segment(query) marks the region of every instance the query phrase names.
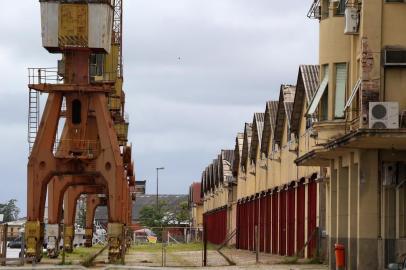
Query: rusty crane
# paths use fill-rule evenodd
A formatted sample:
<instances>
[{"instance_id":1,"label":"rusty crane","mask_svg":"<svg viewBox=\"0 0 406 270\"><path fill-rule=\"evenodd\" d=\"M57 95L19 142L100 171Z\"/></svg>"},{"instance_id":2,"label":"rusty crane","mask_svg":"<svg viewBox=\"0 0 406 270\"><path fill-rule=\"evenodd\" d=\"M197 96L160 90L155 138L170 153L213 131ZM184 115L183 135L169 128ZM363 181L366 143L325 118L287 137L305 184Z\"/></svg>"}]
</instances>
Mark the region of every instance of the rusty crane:
<instances>
[{"instance_id":1,"label":"rusty crane","mask_svg":"<svg viewBox=\"0 0 406 270\"><path fill-rule=\"evenodd\" d=\"M86 246L90 246L93 233L93 220L96 207L103 204L108 206L108 227L109 260L113 262L122 259L125 253L127 227L131 222L131 210L135 180L131 145L127 143L128 121L125 116L125 95L123 88L122 41L122 0L40 0L42 36L42 45L49 53L62 55L56 69L29 68L29 102L28 137L30 148L28 167L27 221L25 229L26 251L27 259L41 260L43 238L47 238L49 256L56 257L59 252L58 247L62 233L64 240L64 250L71 251L74 232L74 221L77 199L82 194L87 194ZM46 104L40 115L39 92L48 94ZM48 222L46 236L44 232L44 216L46 200L48 200ZM62 220L64 225L63 233L61 229Z\"/></svg>"}]
</instances>

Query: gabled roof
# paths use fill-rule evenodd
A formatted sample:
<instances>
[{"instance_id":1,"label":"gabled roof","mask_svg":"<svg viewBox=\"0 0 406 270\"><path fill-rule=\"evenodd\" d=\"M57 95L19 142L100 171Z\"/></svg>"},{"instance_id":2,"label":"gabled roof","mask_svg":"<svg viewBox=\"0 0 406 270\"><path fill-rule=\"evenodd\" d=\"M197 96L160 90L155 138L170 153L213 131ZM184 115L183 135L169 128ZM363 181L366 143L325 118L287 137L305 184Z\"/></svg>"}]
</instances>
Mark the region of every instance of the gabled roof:
<instances>
[{"instance_id":1,"label":"gabled roof","mask_svg":"<svg viewBox=\"0 0 406 270\"><path fill-rule=\"evenodd\" d=\"M196 204L201 204L201 184L200 182L195 182L190 186L189 193L189 205L193 203Z\"/></svg>"},{"instance_id":2,"label":"gabled roof","mask_svg":"<svg viewBox=\"0 0 406 270\"><path fill-rule=\"evenodd\" d=\"M206 191L207 192L211 191L211 186L210 171L210 167L208 166L207 165L205 173L206 183L207 188Z\"/></svg>"},{"instance_id":3,"label":"gabled roof","mask_svg":"<svg viewBox=\"0 0 406 270\"><path fill-rule=\"evenodd\" d=\"M320 69L318 65L301 65L299 68L295 97L293 107L291 119L291 132L298 135L299 130L299 126L302 116L302 111L304 104L308 105L312 101L313 97L316 92L318 88L319 82L319 71Z\"/></svg>"},{"instance_id":4,"label":"gabled roof","mask_svg":"<svg viewBox=\"0 0 406 270\"><path fill-rule=\"evenodd\" d=\"M220 175L220 179L223 184L225 182L223 181L228 181L233 180L228 177L231 176L232 176L232 169L234 161L234 150L222 150L220 155L219 156Z\"/></svg>"},{"instance_id":5,"label":"gabled roof","mask_svg":"<svg viewBox=\"0 0 406 270\"><path fill-rule=\"evenodd\" d=\"M219 164L218 159L214 159L216 160L213 160L213 172L212 170L214 182L215 187L218 187L220 182L219 175Z\"/></svg>"},{"instance_id":6,"label":"gabled roof","mask_svg":"<svg viewBox=\"0 0 406 270\"><path fill-rule=\"evenodd\" d=\"M213 191L214 191L215 187L215 183L214 170L214 165L212 162L209 166L209 172L210 186L210 190Z\"/></svg>"},{"instance_id":7,"label":"gabled roof","mask_svg":"<svg viewBox=\"0 0 406 270\"><path fill-rule=\"evenodd\" d=\"M252 123L247 123L245 124L244 135L243 146L242 151L241 162L241 166L245 168L245 167L247 163L250 151L251 146L252 132Z\"/></svg>"},{"instance_id":8,"label":"gabled roof","mask_svg":"<svg viewBox=\"0 0 406 270\"><path fill-rule=\"evenodd\" d=\"M235 140L234 158L233 167L233 175L236 177L238 174L238 172L241 160L242 153L242 149L244 137L244 133L238 133Z\"/></svg>"},{"instance_id":9,"label":"gabled roof","mask_svg":"<svg viewBox=\"0 0 406 270\"><path fill-rule=\"evenodd\" d=\"M255 113L254 116L253 120L252 135L251 146L250 155L250 159L256 162L257 153L258 147L261 147L262 137L263 134L264 120L265 113Z\"/></svg>"},{"instance_id":10,"label":"gabled roof","mask_svg":"<svg viewBox=\"0 0 406 270\"><path fill-rule=\"evenodd\" d=\"M284 126L286 118L290 121L290 117L286 117L291 114L292 106L294 100L295 92L295 86L289 85L281 85L280 92L278 107L277 113L276 124L274 132L274 143L279 145L282 139ZM290 122L288 122L288 126L290 126Z\"/></svg>"},{"instance_id":11,"label":"gabled roof","mask_svg":"<svg viewBox=\"0 0 406 270\"><path fill-rule=\"evenodd\" d=\"M272 138L272 134L275 129L275 124L278 107L278 101L268 101L266 105L266 109L264 119L264 126L261 145L261 152L268 156L268 149L272 142L271 143Z\"/></svg>"}]
</instances>

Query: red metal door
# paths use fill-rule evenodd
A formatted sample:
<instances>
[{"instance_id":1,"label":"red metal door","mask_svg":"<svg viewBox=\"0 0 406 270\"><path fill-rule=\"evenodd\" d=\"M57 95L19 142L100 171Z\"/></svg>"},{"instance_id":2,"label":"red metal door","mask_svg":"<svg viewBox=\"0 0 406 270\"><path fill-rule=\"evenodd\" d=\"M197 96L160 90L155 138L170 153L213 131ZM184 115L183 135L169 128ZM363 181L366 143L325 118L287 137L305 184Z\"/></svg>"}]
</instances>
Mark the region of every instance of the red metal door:
<instances>
[{"instance_id":1,"label":"red metal door","mask_svg":"<svg viewBox=\"0 0 406 270\"><path fill-rule=\"evenodd\" d=\"M316 242L316 238L317 236L315 231L316 229L317 223L317 183L312 179L311 179L308 185L308 231L307 233L310 238L311 236L308 247L308 257L310 258L315 256Z\"/></svg>"},{"instance_id":2,"label":"red metal door","mask_svg":"<svg viewBox=\"0 0 406 270\"><path fill-rule=\"evenodd\" d=\"M269 193L266 197L265 204L266 202L266 216L265 231L266 235L265 239L265 251L266 253L270 253L271 251L271 231L272 225L271 221L272 207L272 202L270 194Z\"/></svg>"},{"instance_id":3,"label":"red metal door","mask_svg":"<svg viewBox=\"0 0 406 270\"><path fill-rule=\"evenodd\" d=\"M288 220L287 229L287 255L289 256L293 256L295 251L295 189L292 185L287 192L288 196L287 207L288 211L287 212L287 222Z\"/></svg>"},{"instance_id":4,"label":"red metal door","mask_svg":"<svg viewBox=\"0 0 406 270\"><path fill-rule=\"evenodd\" d=\"M286 226L286 191L282 190L279 195L280 197L280 211L279 216L280 214L279 227L279 239L280 237L279 246L279 255L283 256L286 255L286 231L287 233Z\"/></svg>"},{"instance_id":5,"label":"red metal door","mask_svg":"<svg viewBox=\"0 0 406 270\"><path fill-rule=\"evenodd\" d=\"M304 247L305 241L305 203L306 205L305 198L305 186L302 182L298 184L297 191L297 242L297 250L299 251ZM303 253L298 255L303 256Z\"/></svg>"},{"instance_id":6,"label":"red metal door","mask_svg":"<svg viewBox=\"0 0 406 270\"><path fill-rule=\"evenodd\" d=\"M275 192L272 195L272 254L277 254L278 252L278 223L279 217L278 213L279 193Z\"/></svg>"},{"instance_id":7,"label":"red metal door","mask_svg":"<svg viewBox=\"0 0 406 270\"><path fill-rule=\"evenodd\" d=\"M259 216L260 224L259 226L260 230L260 239L259 237L260 243L260 251L263 252L264 252L265 248L265 229L266 211L266 202L265 204L266 197L264 196L263 195L260 199L260 218Z\"/></svg>"},{"instance_id":8,"label":"red metal door","mask_svg":"<svg viewBox=\"0 0 406 270\"><path fill-rule=\"evenodd\" d=\"M240 203L237 203L237 212L235 220L236 220L235 229L236 229L235 236L236 242L235 240L235 245L236 249L240 249L240 239L241 241L240 234L240 228L241 230L240 223Z\"/></svg>"}]
</instances>

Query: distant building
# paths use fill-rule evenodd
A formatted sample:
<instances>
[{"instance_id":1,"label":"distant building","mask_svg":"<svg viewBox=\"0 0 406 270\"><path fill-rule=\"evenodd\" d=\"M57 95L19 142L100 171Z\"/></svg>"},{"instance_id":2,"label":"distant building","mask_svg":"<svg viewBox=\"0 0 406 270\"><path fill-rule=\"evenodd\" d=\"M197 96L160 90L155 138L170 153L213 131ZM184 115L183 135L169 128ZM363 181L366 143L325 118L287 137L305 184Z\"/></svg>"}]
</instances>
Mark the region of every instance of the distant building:
<instances>
[{"instance_id":1,"label":"distant building","mask_svg":"<svg viewBox=\"0 0 406 270\"><path fill-rule=\"evenodd\" d=\"M190 186L189 191L188 205L189 207L191 222L191 226L195 228L198 227L203 227L203 203L201 189L201 184L199 181L198 183L194 183Z\"/></svg>"}]
</instances>

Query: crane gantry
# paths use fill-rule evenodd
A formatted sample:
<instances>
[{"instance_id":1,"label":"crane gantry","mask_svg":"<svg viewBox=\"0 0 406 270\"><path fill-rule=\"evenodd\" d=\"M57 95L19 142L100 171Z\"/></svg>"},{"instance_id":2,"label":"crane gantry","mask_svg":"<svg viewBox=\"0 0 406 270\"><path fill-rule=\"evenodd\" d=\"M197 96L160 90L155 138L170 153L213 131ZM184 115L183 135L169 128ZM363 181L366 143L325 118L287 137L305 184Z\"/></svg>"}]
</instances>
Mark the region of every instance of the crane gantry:
<instances>
[{"instance_id":1,"label":"crane gantry","mask_svg":"<svg viewBox=\"0 0 406 270\"><path fill-rule=\"evenodd\" d=\"M61 55L57 69L45 69L41 68L29 69L29 86L30 95L29 118L29 132L30 152L28 165L27 214L27 221L25 229L26 257L37 261L41 259L42 247L45 236L48 243L48 255L52 257L58 256L60 239L63 233L65 251L71 251L74 234L74 225L76 202L81 194L87 194L86 239L86 246L90 246L93 233L93 220L96 207L100 205L106 205L108 209L108 229L109 260L113 262L122 259L125 253L127 226L131 224L131 211L135 181L131 144L127 142L128 122L125 116L125 95L123 88L122 41L122 0L40 0L41 11L42 45L49 53ZM42 115L39 114L38 92L49 94ZM44 230L44 215L46 198L48 198L48 222L46 236ZM64 230L60 229L63 220Z\"/></svg>"}]
</instances>

